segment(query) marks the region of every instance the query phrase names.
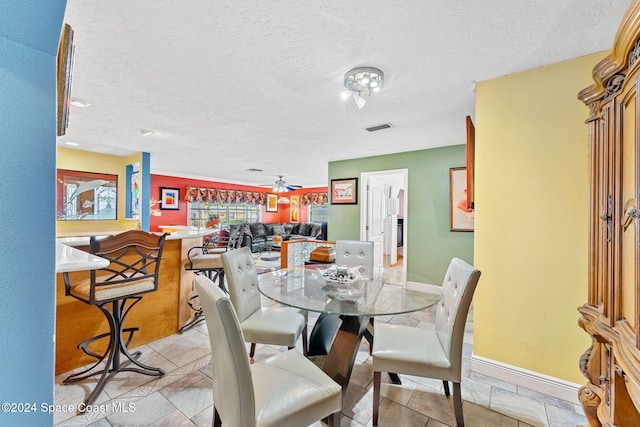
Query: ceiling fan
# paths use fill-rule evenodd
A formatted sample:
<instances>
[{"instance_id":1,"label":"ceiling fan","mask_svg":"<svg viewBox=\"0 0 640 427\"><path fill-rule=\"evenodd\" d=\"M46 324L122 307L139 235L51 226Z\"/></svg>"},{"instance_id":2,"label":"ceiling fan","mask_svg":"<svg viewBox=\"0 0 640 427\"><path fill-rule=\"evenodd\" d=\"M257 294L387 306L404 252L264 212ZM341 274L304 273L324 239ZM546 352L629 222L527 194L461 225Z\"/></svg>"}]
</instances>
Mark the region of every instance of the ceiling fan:
<instances>
[{"instance_id":1,"label":"ceiling fan","mask_svg":"<svg viewBox=\"0 0 640 427\"><path fill-rule=\"evenodd\" d=\"M289 185L283 180L283 176L279 175L277 179L274 184L270 184L260 185L263 187L270 187L273 192L277 193L291 191L302 188L302 186L298 185Z\"/></svg>"}]
</instances>

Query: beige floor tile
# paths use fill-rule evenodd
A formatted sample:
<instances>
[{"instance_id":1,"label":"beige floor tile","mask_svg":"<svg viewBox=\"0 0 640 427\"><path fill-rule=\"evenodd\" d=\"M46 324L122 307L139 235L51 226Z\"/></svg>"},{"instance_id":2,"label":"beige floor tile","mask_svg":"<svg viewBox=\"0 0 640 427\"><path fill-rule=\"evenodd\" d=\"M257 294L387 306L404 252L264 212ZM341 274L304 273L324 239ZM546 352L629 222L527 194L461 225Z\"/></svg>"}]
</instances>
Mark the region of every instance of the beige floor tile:
<instances>
[{"instance_id":1,"label":"beige floor tile","mask_svg":"<svg viewBox=\"0 0 640 427\"><path fill-rule=\"evenodd\" d=\"M426 426L429 419L427 416L406 406L401 405L387 399L383 399L380 405L379 412L378 426L380 427L421 426Z\"/></svg>"},{"instance_id":2,"label":"beige floor tile","mask_svg":"<svg viewBox=\"0 0 640 427\"><path fill-rule=\"evenodd\" d=\"M466 427L518 427L518 420L490 410L486 407L481 406L466 402L463 402L463 415Z\"/></svg>"},{"instance_id":3,"label":"beige floor tile","mask_svg":"<svg viewBox=\"0 0 640 427\"><path fill-rule=\"evenodd\" d=\"M446 424L453 425L455 420L454 416L452 399L446 397L443 393L418 385L407 406L411 409L424 415L430 418L433 418Z\"/></svg>"},{"instance_id":4,"label":"beige floor tile","mask_svg":"<svg viewBox=\"0 0 640 427\"><path fill-rule=\"evenodd\" d=\"M547 427L548 423L545 405L541 403L502 389L494 387L491 394L491 400L490 409L516 419L538 427Z\"/></svg>"}]
</instances>

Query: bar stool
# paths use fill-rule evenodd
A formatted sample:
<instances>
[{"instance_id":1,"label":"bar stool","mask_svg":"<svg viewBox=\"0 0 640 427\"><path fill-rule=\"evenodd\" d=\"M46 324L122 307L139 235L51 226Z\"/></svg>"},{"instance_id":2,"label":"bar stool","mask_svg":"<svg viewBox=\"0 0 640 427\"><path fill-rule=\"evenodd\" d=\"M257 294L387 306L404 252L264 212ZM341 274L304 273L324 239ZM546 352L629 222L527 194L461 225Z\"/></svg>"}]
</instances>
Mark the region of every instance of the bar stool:
<instances>
[{"instance_id":1,"label":"bar stool","mask_svg":"<svg viewBox=\"0 0 640 427\"><path fill-rule=\"evenodd\" d=\"M130 353L128 347L138 327L123 328L124 319L134 305L142 299L142 294L156 291L158 286L158 276L161 258L166 235L159 236L138 230L132 230L99 240L95 236L90 238L90 251L94 254L110 261L109 265L103 269L91 271L90 278L71 285L68 273L64 273L65 293L87 304L96 305L103 313L109 322L109 332L88 339L79 344L78 348L98 360L85 370L69 376L64 380L65 384L80 381L97 374L101 374L96 386L84 402L84 407L93 403L101 393L109 379L118 372L135 372L152 376L161 376L165 374L162 369L149 366L139 361L140 352ZM102 355L89 349L89 345L96 341L108 337L109 341L108 347ZM106 358L106 367L97 371L93 370ZM121 355L125 356L133 365L122 365Z\"/></svg>"},{"instance_id":2,"label":"bar stool","mask_svg":"<svg viewBox=\"0 0 640 427\"><path fill-rule=\"evenodd\" d=\"M224 281L224 271L221 259L221 254L239 247L241 243L241 235L237 229L235 233L226 234L223 229L220 233L207 240L204 241L203 245L190 248L187 254L187 261L184 266L185 270L192 271L196 274L205 276L213 282L217 282L219 287L227 293ZM201 305L197 305L198 295L194 287L192 294L187 303L193 311L191 318L179 329L178 333L181 334L185 331L201 323L205 319Z\"/></svg>"}]
</instances>

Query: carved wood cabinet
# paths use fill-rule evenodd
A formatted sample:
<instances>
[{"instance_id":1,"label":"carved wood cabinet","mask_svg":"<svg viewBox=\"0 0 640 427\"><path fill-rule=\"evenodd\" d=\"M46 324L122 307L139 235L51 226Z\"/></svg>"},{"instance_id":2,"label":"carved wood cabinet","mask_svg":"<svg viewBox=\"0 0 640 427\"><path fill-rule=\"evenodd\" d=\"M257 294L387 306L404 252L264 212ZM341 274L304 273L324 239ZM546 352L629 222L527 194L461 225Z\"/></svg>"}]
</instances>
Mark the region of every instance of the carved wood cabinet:
<instances>
[{"instance_id":1,"label":"carved wood cabinet","mask_svg":"<svg viewBox=\"0 0 640 427\"><path fill-rule=\"evenodd\" d=\"M588 302L578 309L580 313L579 325L592 337L592 345L580 359L580 367L589 382L580 389L579 397L591 426L640 426L640 152L640 100L638 90L640 79L640 0L636 0L631 5L621 23L614 41L612 52L592 70L595 84L579 92L579 98L588 106L590 190L589 288Z\"/></svg>"}]
</instances>

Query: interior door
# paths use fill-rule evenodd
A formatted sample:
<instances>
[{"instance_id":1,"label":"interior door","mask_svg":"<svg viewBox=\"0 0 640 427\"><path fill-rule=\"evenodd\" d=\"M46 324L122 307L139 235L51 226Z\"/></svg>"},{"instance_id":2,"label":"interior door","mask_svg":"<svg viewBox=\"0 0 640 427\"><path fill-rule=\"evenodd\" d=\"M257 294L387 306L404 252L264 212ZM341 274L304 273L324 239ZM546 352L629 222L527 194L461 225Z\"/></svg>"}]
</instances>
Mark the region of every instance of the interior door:
<instances>
[{"instance_id":1,"label":"interior door","mask_svg":"<svg viewBox=\"0 0 640 427\"><path fill-rule=\"evenodd\" d=\"M369 177L367 181L366 191L367 195L367 213L366 236L366 240L374 242L374 267L383 265L383 260L385 217L385 185L383 181L376 177Z\"/></svg>"}]
</instances>

